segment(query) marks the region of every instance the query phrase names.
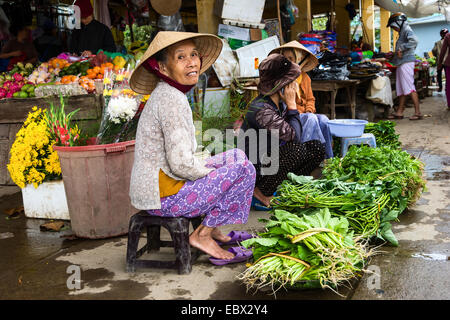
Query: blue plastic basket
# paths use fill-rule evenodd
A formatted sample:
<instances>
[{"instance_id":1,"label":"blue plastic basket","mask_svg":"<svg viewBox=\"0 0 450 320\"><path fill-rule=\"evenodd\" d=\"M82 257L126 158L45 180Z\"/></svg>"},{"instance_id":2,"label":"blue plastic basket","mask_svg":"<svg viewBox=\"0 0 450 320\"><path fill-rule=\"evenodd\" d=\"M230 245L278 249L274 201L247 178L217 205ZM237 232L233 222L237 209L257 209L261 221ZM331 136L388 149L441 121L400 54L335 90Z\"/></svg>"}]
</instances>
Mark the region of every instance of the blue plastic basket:
<instances>
[{"instance_id":1,"label":"blue plastic basket","mask_svg":"<svg viewBox=\"0 0 450 320\"><path fill-rule=\"evenodd\" d=\"M340 137L358 137L364 133L365 125L369 122L365 120L349 119L336 119L334 120L329 120L328 123L330 131L333 136Z\"/></svg>"}]
</instances>

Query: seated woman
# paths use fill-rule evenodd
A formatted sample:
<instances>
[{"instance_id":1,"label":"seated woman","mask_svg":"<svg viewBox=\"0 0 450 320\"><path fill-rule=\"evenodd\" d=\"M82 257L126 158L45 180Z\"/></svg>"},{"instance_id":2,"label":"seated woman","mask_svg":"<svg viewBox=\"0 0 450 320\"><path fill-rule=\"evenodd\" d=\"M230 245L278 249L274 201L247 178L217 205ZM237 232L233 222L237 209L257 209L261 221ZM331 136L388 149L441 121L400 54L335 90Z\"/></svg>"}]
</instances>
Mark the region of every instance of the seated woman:
<instances>
[{"instance_id":1,"label":"seated woman","mask_svg":"<svg viewBox=\"0 0 450 320\"><path fill-rule=\"evenodd\" d=\"M268 207L275 191L282 181L286 179L289 171L299 175L309 175L323 161L325 152L323 143L318 140L311 140L301 144L302 129L296 103L296 95L298 84L294 81L301 75L301 68L296 64L291 62L281 54L271 54L261 62L259 69L260 75L260 82L258 86L259 95L251 103L242 125L242 131L239 137L238 144L244 148L248 158L254 165L257 173L254 196L266 206ZM256 154L252 149L256 146Z\"/></svg>"},{"instance_id":2,"label":"seated woman","mask_svg":"<svg viewBox=\"0 0 450 320\"><path fill-rule=\"evenodd\" d=\"M305 142L313 140L318 140L325 144L326 159L333 157L332 144L332 138L328 124L329 118L322 114L316 114L315 103L315 98L312 91L311 84L311 80L307 73L316 67L319 62L315 56L301 44L297 41L292 41L271 51L271 53L279 53L283 55L293 63L299 64L302 72L297 81L299 88L297 92L296 102L299 113L303 131L302 132L301 142Z\"/></svg>"},{"instance_id":3,"label":"seated woman","mask_svg":"<svg viewBox=\"0 0 450 320\"><path fill-rule=\"evenodd\" d=\"M197 148L192 112L185 94L198 83L199 75L207 70L214 62L221 52L222 42L218 37L205 34L176 32L158 32L130 79L131 88L138 93L151 95L140 117L137 130L135 155L130 184L130 196L132 205L138 209L147 210L149 214L165 217L186 217L190 218L205 215L203 222L189 237L190 244L217 259L233 259L234 255L220 247L215 240L225 243L230 241L230 237L223 235L217 227L228 224L243 224L247 222L255 181L255 169L241 150L234 149L203 161L194 155Z\"/></svg>"}]
</instances>

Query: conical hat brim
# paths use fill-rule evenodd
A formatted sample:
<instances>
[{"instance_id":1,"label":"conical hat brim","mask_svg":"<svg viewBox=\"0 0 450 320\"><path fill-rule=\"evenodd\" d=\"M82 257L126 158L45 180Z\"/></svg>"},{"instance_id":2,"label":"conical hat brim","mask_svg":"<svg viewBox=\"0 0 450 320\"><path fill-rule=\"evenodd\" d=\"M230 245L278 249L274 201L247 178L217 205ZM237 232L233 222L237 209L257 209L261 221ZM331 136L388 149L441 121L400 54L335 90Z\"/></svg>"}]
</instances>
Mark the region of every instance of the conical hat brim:
<instances>
[{"instance_id":1,"label":"conical hat brim","mask_svg":"<svg viewBox=\"0 0 450 320\"><path fill-rule=\"evenodd\" d=\"M182 1L180 0L150 0L151 4L151 5L155 11L161 15L170 16L176 14L181 7Z\"/></svg>"},{"instance_id":2,"label":"conical hat brim","mask_svg":"<svg viewBox=\"0 0 450 320\"><path fill-rule=\"evenodd\" d=\"M202 58L202 65L200 70L200 74L208 70L218 57L221 52L223 44L221 40L216 36L209 34L192 33L186 32L164 31L160 31L155 37L149 46L138 65L137 65L130 78L130 85L132 90L138 93L146 95L152 92L160 80L157 76L146 69L143 65L144 62L151 57L162 50L178 42L190 39L193 40Z\"/></svg>"},{"instance_id":3,"label":"conical hat brim","mask_svg":"<svg viewBox=\"0 0 450 320\"><path fill-rule=\"evenodd\" d=\"M294 40L294 41L289 42L271 51L270 54L275 53L281 53L283 49L291 49L295 50L302 51L308 54L308 58L302 63L301 67L302 71L308 72L315 68L319 63L318 59L315 57L316 56L300 43L298 41Z\"/></svg>"}]
</instances>

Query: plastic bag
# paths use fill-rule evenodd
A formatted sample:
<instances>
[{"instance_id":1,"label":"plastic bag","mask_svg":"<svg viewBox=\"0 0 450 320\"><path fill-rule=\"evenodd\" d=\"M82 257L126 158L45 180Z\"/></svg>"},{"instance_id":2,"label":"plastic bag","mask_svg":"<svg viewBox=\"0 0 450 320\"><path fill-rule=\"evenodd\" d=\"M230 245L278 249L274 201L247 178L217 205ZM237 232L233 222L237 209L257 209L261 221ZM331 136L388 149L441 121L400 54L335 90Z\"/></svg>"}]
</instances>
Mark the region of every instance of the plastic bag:
<instances>
[{"instance_id":1,"label":"plastic bag","mask_svg":"<svg viewBox=\"0 0 450 320\"><path fill-rule=\"evenodd\" d=\"M393 100L390 80L389 77L384 76L382 77L377 77L376 79L372 80L371 85L367 91L366 98L376 103L379 103L385 105L393 106Z\"/></svg>"},{"instance_id":2,"label":"plastic bag","mask_svg":"<svg viewBox=\"0 0 450 320\"><path fill-rule=\"evenodd\" d=\"M185 30L181 16L179 12L178 12L174 15L170 16L160 15L159 19L158 20L158 27L161 29L165 31L185 31Z\"/></svg>"}]
</instances>

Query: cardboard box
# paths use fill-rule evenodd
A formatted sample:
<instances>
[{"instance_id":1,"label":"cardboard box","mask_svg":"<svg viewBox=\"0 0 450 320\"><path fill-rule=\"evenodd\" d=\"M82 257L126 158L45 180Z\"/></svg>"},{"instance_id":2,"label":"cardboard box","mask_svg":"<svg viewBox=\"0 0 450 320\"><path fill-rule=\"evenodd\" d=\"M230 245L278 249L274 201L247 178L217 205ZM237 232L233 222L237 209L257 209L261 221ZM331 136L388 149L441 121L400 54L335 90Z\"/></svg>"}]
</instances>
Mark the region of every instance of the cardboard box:
<instances>
[{"instance_id":1,"label":"cardboard box","mask_svg":"<svg viewBox=\"0 0 450 320\"><path fill-rule=\"evenodd\" d=\"M250 41L250 29L227 25L221 24L219 24L218 31L218 36L228 39L230 38L245 41Z\"/></svg>"},{"instance_id":2,"label":"cardboard box","mask_svg":"<svg viewBox=\"0 0 450 320\"><path fill-rule=\"evenodd\" d=\"M265 4L265 0L215 0L214 13L222 19L227 19L236 21L259 24L262 18Z\"/></svg>"},{"instance_id":3,"label":"cardboard box","mask_svg":"<svg viewBox=\"0 0 450 320\"><path fill-rule=\"evenodd\" d=\"M262 40L262 30L260 29L250 29L250 40L253 41L258 41Z\"/></svg>"},{"instance_id":4,"label":"cardboard box","mask_svg":"<svg viewBox=\"0 0 450 320\"><path fill-rule=\"evenodd\" d=\"M244 78L259 77L259 72L258 68L259 64L265 59L272 50L280 46L279 40L275 35L266 39L259 41L253 43L244 47L240 48L236 50L236 54L238 58L240 67L240 76L238 77Z\"/></svg>"}]
</instances>

